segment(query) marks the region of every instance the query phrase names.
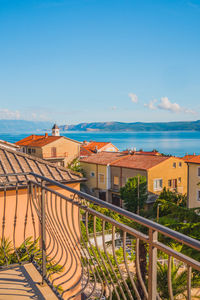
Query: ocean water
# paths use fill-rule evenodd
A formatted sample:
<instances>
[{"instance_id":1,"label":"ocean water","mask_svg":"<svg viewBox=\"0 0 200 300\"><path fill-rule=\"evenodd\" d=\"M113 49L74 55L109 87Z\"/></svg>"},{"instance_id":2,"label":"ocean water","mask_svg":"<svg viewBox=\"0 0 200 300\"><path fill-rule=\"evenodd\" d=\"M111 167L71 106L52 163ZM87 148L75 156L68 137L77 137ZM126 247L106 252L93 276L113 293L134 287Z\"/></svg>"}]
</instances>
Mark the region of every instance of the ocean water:
<instances>
[{"instance_id":1,"label":"ocean water","mask_svg":"<svg viewBox=\"0 0 200 300\"><path fill-rule=\"evenodd\" d=\"M92 141L107 141L111 142L121 150L130 149L136 148L137 150L142 149L145 151L150 151L156 148L159 152L178 156L182 156L186 154L186 153L193 154L193 153L200 154L200 132L194 132L196 131L188 132L172 131L164 132L75 132L61 132L61 135L80 141L85 141L83 140ZM33 133L28 133L18 134L20 133L12 134L7 133L0 134L0 138L9 142L15 142L25 137L30 134L34 134Z\"/></svg>"}]
</instances>

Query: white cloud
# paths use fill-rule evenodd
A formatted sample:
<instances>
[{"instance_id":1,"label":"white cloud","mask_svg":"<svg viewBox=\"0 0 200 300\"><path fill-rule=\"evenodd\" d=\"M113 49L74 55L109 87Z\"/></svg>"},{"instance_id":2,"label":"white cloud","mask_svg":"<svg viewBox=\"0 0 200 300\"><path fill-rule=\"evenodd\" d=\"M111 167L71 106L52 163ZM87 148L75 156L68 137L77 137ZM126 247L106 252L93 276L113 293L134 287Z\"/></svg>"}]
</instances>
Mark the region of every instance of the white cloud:
<instances>
[{"instance_id":1,"label":"white cloud","mask_svg":"<svg viewBox=\"0 0 200 300\"><path fill-rule=\"evenodd\" d=\"M194 110L188 109L180 106L178 103L174 102L174 103L169 100L168 97L162 97L158 104L156 105L154 104L158 102L157 99L155 99L151 101L147 104L145 104L143 105L151 110L153 110L158 109L167 111L175 113L180 113L191 114L195 115L197 113Z\"/></svg>"},{"instance_id":2,"label":"white cloud","mask_svg":"<svg viewBox=\"0 0 200 300\"><path fill-rule=\"evenodd\" d=\"M144 106L149 108L151 110L155 110L156 108L155 104L157 101L157 99L153 99L155 100L151 100L147 105L145 102Z\"/></svg>"},{"instance_id":3,"label":"white cloud","mask_svg":"<svg viewBox=\"0 0 200 300\"><path fill-rule=\"evenodd\" d=\"M17 111L12 111L8 109L0 109L0 119L18 119L16 120L20 119L21 116L19 111L15 110Z\"/></svg>"},{"instance_id":4,"label":"white cloud","mask_svg":"<svg viewBox=\"0 0 200 300\"><path fill-rule=\"evenodd\" d=\"M128 95L132 102L134 103L138 103L138 98L136 94L130 93Z\"/></svg>"},{"instance_id":5,"label":"white cloud","mask_svg":"<svg viewBox=\"0 0 200 300\"><path fill-rule=\"evenodd\" d=\"M177 113L182 111L182 109L179 104L170 102L171 101L167 98L169 97L162 97L160 102L157 106L159 109L166 110Z\"/></svg>"}]
</instances>

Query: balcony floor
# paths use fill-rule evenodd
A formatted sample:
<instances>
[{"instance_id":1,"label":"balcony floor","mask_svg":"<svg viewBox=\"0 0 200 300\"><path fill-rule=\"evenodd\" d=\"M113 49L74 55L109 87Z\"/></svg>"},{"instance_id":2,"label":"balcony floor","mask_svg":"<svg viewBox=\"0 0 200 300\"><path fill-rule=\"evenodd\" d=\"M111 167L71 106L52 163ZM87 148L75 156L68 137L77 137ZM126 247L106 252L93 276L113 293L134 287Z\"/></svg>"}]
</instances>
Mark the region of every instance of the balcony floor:
<instances>
[{"instance_id":1,"label":"balcony floor","mask_svg":"<svg viewBox=\"0 0 200 300\"><path fill-rule=\"evenodd\" d=\"M0 269L0 300L14 300L21 299L19 300L32 299L42 300L46 299L51 300L56 300L58 299L51 289L48 285L42 286L40 285L41 281L41 276L34 266L33 264L29 263L22 266L9 267L5 269Z\"/></svg>"}]
</instances>

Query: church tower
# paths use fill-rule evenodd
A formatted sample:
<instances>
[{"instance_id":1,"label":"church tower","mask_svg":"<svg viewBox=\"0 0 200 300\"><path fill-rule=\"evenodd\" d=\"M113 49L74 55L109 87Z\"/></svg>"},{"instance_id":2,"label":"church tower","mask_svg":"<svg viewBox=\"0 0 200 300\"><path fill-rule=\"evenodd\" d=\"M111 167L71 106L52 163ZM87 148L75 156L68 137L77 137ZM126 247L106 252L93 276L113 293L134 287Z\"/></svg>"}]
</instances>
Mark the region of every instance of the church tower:
<instances>
[{"instance_id":1,"label":"church tower","mask_svg":"<svg viewBox=\"0 0 200 300\"><path fill-rule=\"evenodd\" d=\"M56 123L55 123L53 127L52 128L52 136L60 136L59 128Z\"/></svg>"}]
</instances>

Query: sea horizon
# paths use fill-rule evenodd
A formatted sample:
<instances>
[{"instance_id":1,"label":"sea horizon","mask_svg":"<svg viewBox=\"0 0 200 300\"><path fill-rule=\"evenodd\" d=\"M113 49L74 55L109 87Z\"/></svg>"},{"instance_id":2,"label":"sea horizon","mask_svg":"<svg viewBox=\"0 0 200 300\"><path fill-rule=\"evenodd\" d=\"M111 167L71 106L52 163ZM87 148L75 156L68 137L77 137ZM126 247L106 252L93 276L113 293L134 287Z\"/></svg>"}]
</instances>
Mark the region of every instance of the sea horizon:
<instances>
[{"instance_id":1,"label":"sea horizon","mask_svg":"<svg viewBox=\"0 0 200 300\"><path fill-rule=\"evenodd\" d=\"M200 131L152 131L130 132L104 132L100 131L96 132L80 131L61 131L60 134L62 135L81 142L85 140L88 141L94 140L92 141L110 142L114 144L120 151L128 149L132 149L136 148L136 150L152 151L154 149L158 150L159 152L167 155L182 156L186 154L200 154ZM51 131L36 131L34 132L27 132L19 133L21 132L9 133L0 133L0 139L10 142L14 143L19 140L31 134L43 134L46 132L51 135Z\"/></svg>"}]
</instances>

